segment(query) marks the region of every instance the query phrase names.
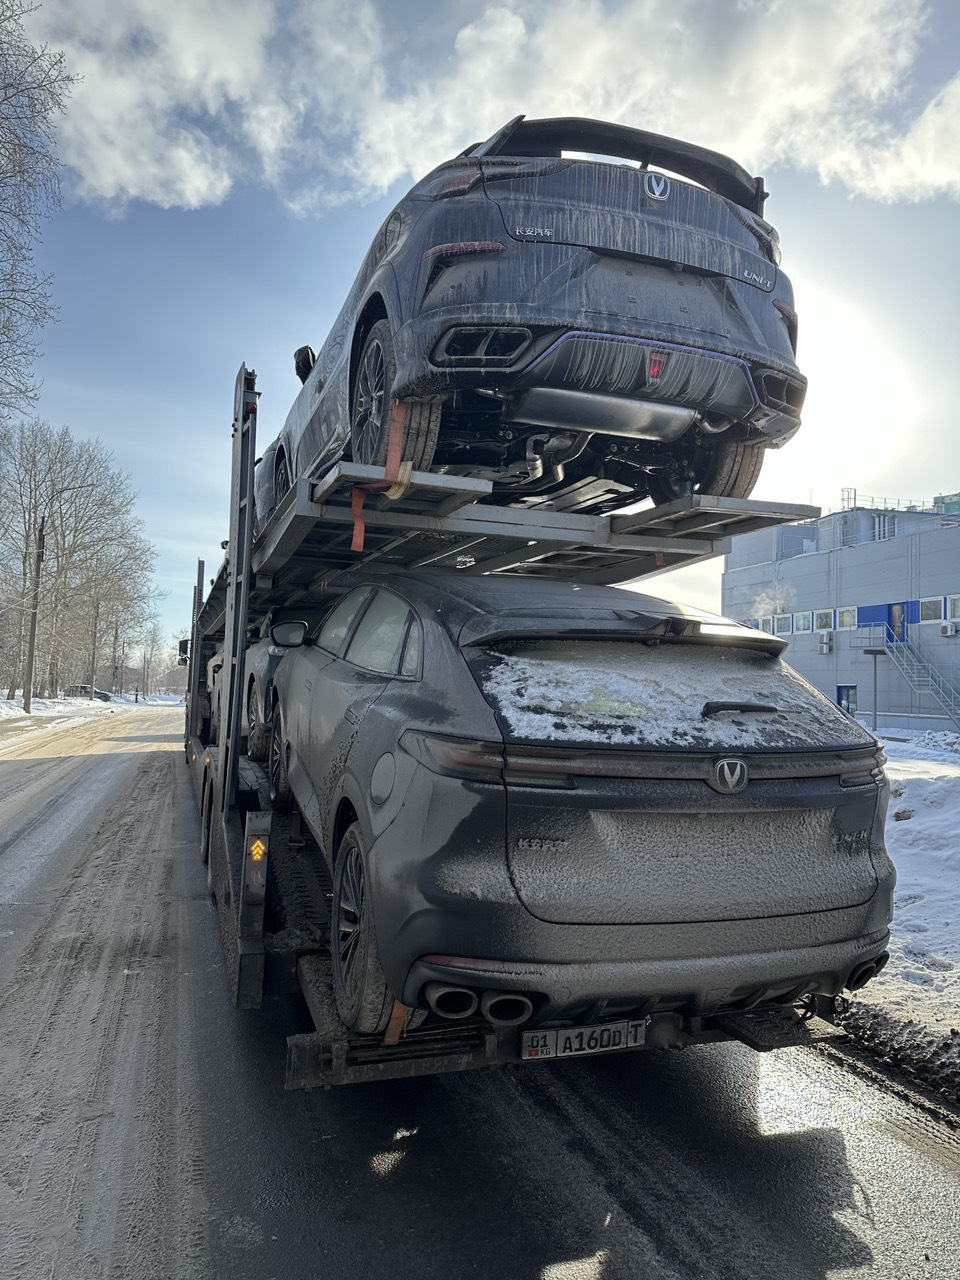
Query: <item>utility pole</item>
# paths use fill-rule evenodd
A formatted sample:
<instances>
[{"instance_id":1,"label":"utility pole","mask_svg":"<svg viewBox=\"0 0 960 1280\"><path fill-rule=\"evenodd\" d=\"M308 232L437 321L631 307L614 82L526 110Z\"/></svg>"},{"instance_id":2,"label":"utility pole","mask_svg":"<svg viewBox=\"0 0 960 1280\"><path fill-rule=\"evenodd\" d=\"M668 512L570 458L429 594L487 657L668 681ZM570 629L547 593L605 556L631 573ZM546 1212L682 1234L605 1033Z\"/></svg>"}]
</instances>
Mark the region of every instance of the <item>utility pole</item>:
<instances>
[{"instance_id":1,"label":"utility pole","mask_svg":"<svg viewBox=\"0 0 960 1280\"><path fill-rule=\"evenodd\" d=\"M31 714L32 690L35 660L36 638L38 619L41 567L44 555L46 513L40 516L37 534L37 545L32 584L32 602L23 690L23 709L25 714Z\"/></svg>"},{"instance_id":2,"label":"utility pole","mask_svg":"<svg viewBox=\"0 0 960 1280\"><path fill-rule=\"evenodd\" d=\"M94 700L95 694L95 680L99 617L100 609L100 601L96 600L94 604L92 637L91 650L90 680L89 685L89 700Z\"/></svg>"}]
</instances>

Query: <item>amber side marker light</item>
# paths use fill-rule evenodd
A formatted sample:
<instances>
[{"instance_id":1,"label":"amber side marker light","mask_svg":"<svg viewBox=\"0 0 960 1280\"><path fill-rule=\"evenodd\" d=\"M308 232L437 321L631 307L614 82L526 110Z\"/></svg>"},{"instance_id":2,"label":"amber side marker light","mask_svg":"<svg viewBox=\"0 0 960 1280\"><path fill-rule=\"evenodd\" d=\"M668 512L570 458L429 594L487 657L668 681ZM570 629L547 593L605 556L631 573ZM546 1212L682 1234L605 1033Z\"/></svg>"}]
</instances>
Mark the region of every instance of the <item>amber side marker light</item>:
<instances>
[{"instance_id":1,"label":"amber side marker light","mask_svg":"<svg viewBox=\"0 0 960 1280\"><path fill-rule=\"evenodd\" d=\"M268 849L268 841L264 836L256 835L249 838L247 844L247 851L248 855L252 861L259 862L265 859Z\"/></svg>"}]
</instances>

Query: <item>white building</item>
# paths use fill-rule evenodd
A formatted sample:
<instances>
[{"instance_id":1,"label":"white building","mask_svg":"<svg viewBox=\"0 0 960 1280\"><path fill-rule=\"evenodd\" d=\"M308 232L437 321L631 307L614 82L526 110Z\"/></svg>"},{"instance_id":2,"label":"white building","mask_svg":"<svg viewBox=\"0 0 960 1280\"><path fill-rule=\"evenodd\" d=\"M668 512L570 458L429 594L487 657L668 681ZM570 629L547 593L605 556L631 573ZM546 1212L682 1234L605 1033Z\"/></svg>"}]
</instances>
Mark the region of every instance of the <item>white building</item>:
<instances>
[{"instance_id":1,"label":"white building","mask_svg":"<svg viewBox=\"0 0 960 1280\"><path fill-rule=\"evenodd\" d=\"M736 538L725 560L722 588L723 613L779 635L790 642L784 658L824 693L861 718L909 728L960 726L960 494L941 496L928 503L860 499L852 489L844 490L842 509L815 520L756 532Z\"/></svg>"}]
</instances>

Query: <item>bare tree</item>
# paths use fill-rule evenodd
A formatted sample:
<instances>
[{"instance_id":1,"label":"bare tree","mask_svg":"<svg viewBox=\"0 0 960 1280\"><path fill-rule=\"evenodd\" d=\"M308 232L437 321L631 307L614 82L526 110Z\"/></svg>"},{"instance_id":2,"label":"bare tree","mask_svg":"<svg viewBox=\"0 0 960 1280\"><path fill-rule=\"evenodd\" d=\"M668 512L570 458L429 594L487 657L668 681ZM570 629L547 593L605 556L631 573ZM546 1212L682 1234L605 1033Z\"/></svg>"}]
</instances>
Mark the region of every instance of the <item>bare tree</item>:
<instances>
[{"instance_id":1,"label":"bare tree","mask_svg":"<svg viewBox=\"0 0 960 1280\"><path fill-rule=\"evenodd\" d=\"M55 694L59 686L72 683L115 684L114 673L152 615L158 594L151 580L155 553L133 511L134 497L128 477L114 468L112 456L100 441L76 441L66 427L56 430L39 420L13 426L0 424L0 483L11 498L0 521L0 606L6 630L0 648L0 676L7 684L11 698L23 677L28 651L35 652L31 690Z\"/></svg>"},{"instance_id":2,"label":"bare tree","mask_svg":"<svg viewBox=\"0 0 960 1280\"><path fill-rule=\"evenodd\" d=\"M153 687L155 677L165 666L170 657L162 623L155 615L148 622L143 631L139 647L141 670L141 689L145 698Z\"/></svg>"},{"instance_id":3,"label":"bare tree","mask_svg":"<svg viewBox=\"0 0 960 1280\"><path fill-rule=\"evenodd\" d=\"M37 351L37 332L55 313L50 300L50 278L39 274L32 254L42 220L59 204L58 164L53 149L55 118L63 111L68 91L75 78L66 74L62 54L33 46L24 32L23 19L33 8L22 0L0 0L0 415L36 401L36 383L30 370Z\"/></svg>"}]
</instances>

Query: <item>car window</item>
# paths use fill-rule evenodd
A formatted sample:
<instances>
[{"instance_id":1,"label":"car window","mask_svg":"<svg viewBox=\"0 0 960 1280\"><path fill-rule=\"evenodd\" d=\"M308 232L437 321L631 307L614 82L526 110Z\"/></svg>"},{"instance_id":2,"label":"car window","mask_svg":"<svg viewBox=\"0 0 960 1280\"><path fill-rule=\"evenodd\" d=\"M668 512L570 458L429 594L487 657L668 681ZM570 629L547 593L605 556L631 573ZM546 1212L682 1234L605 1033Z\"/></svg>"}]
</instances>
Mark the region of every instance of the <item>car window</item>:
<instances>
[{"instance_id":1,"label":"car window","mask_svg":"<svg viewBox=\"0 0 960 1280\"><path fill-rule=\"evenodd\" d=\"M371 671L387 674L395 674L398 668L401 648L406 632L410 609L406 602L386 591L379 591L364 613L349 644L345 657L350 662Z\"/></svg>"},{"instance_id":2,"label":"car window","mask_svg":"<svg viewBox=\"0 0 960 1280\"><path fill-rule=\"evenodd\" d=\"M504 641L478 649L468 663L508 738L516 740L586 742L622 747L692 749L796 749L863 745L872 740L867 732L839 713L834 705L783 662L768 655L730 646L664 644L652 647L636 641L542 639ZM707 702L727 705L727 711L704 716ZM738 714L745 703L754 709Z\"/></svg>"},{"instance_id":3,"label":"car window","mask_svg":"<svg viewBox=\"0 0 960 1280\"><path fill-rule=\"evenodd\" d=\"M411 615L409 629L407 635L400 672L401 676L414 677L419 676L422 644L422 633L419 621Z\"/></svg>"},{"instance_id":4,"label":"car window","mask_svg":"<svg viewBox=\"0 0 960 1280\"><path fill-rule=\"evenodd\" d=\"M348 595L332 610L320 628L317 638L317 646L331 653L338 654L351 625L357 613L370 594L370 588L363 588Z\"/></svg>"}]
</instances>

